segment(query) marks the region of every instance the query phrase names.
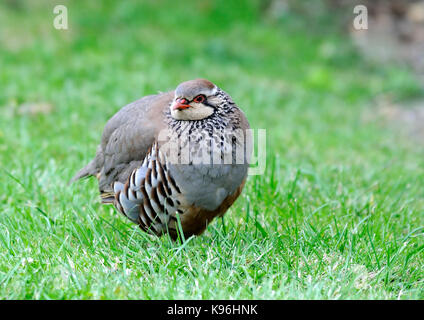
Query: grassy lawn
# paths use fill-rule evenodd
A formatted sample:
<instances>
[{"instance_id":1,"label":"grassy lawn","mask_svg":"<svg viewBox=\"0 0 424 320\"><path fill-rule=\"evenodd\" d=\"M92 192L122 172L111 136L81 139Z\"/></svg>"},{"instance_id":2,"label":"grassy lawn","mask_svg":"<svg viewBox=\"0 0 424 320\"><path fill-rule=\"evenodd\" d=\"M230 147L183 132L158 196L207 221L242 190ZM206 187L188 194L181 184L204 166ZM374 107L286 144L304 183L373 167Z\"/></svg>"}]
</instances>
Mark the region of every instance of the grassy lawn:
<instances>
[{"instance_id":1,"label":"grassy lawn","mask_svg":"<svg viewBox=\"0 0 424 320\"><path fill-rule=\"evenodd\" d=\"M367 114L375 113L375 99L382 95L400 102L424 95L409 69L393 65L378 65L362 60L332 14L311 20L293 13L275 17L263 11L259 1L188 1L152 1L139 4L135 1L68 2L69 31L53 29L53 1L5 1L0 3L0 299L300 299L424 299L424 147ZM199 77L208 78L227 91L245 112L253 128L267 129L267 169L264 175L250 177L242 195L222 220L215 220L203 235L181 244L146 235L114 210L99 203L96 180L86 180L70 186L66 183L75 172L93 157L105 123L120 107L145 95L173 89L179 82Z\"/></svg>"}]
</instances>

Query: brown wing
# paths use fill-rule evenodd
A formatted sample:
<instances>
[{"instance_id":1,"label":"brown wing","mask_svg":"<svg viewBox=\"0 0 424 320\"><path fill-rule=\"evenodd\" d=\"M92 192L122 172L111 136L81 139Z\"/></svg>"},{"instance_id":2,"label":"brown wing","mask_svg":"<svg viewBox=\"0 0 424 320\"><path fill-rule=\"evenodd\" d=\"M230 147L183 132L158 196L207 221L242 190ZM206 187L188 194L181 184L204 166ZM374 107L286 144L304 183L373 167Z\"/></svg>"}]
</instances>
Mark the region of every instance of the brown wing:
<instances>
[{"instance_id":1,"label":"brown wing","mask_svg":"<svg viewBox=\"0 0 424 320\"><path fill-rule=\"evenodd\" d=\"M164 123L163 119L164 111L169 105L174 96L173 92L162 93L162 94L147 96L140 99L124 107L119 111L109 120L105 126L102 136L101 144L98 146L95 158L85 167L79 171L71 181L74 181L87 176L97 176L99 183L99 187L104 202L113 201L113 197L109 197L109 193L113 193L112 184L115 181L125 182L130 174L143 160L154 141L159 131L164 127Z\"/></svg>"}]
</instances>

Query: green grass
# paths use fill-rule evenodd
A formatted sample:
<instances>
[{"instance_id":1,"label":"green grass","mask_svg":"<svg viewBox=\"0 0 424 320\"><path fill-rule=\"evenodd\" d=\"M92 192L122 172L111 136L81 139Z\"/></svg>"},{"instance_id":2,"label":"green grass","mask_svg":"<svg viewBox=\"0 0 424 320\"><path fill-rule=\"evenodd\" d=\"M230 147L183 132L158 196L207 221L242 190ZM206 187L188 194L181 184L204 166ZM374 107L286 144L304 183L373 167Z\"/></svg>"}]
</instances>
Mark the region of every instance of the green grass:
<instances>
[{"instance_id":1,"label":"green grass","mask_svg":"<svg viewBox=\"0 0 424 320\"><path fill-rule=\"evenodd\" d=\"M334 17L316 25L303 15L287 14L275 20L261 10L260 2L194 1L184 6L178 1L152 1L142 3L109 1L102 6L96 2L73 1L68 3L69 31L59 31L52 28L54 2L44 1L17 1L18 6L0 5L0 299L187 299L393 299L424 298L424 148L377 120L363 116L375 112L375 98L386 94L399 101L424 96L411 71L395 65L377 66L365 61L357 54ZM222 221L214 221L203 235L181 244L146 235L111 208L99 205L96 181L90 180L67 186L67 180L93 157L105 122L122 106L144 95L173 89L180 81L204 76L225 89L245 112L253 128L265 128L267 132L267 169L264 175L249 178L244 192ZM54 108L50 113L32 115L19 113L23 103L50 103Z\"/></svg>"}]
</instances>

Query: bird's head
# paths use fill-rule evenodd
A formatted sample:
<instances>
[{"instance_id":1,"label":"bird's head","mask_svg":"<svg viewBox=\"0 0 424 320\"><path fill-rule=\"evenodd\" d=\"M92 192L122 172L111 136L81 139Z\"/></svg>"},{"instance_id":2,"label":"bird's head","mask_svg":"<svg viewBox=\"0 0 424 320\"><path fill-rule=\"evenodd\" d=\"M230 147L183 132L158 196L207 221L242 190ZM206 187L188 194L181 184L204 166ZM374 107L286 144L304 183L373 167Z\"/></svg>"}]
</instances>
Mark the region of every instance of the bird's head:
<instances>
[{"instance_id":1,"label":"bird's head","mask_svg":"<svg viewBox=\"0 0 424 320\"><path fill-rule=\"evenodd\" d=\"M177 120L201 120L210 117L219 107L223 101L218 92L219 90L217 86L211 82L205 79L197 79L184 82L178 85L175 91L175 95L170 107L171 116Z\"/></svg>"}]
</instances>

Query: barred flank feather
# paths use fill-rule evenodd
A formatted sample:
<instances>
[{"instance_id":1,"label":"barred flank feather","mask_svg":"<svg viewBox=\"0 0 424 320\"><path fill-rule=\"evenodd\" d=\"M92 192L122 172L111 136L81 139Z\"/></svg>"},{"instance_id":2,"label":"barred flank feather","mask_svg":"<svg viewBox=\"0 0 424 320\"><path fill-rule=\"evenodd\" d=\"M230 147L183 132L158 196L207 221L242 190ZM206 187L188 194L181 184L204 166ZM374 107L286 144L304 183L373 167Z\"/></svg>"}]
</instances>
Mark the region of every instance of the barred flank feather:
<instances>
[{"instance_id":1,"label":"barred flank feather","mask_svg":"<svg viewBox=\"0 0 424 320\"><path fill-rule=\"evenodd\" d=\"M176 197L180 192L174 181L170 182L171 177L161 162L166 160L159 148L157 142L155 142L143 162L141 166L133 170L125 184L118 182L113 183L115 206L118 210L132 221L139 224L143 230L148 230L152 233L156 234L160 234L165 231L171 216L175 214L178 209L175 205L178 201ZM176 186L172 188L168 187L173 184Z\"/></svg>"}]
</instances>

